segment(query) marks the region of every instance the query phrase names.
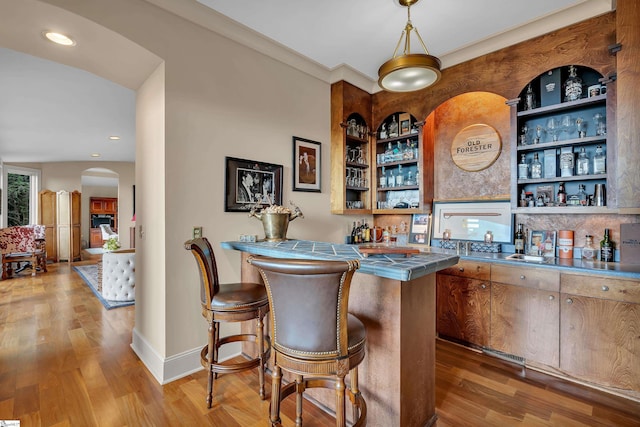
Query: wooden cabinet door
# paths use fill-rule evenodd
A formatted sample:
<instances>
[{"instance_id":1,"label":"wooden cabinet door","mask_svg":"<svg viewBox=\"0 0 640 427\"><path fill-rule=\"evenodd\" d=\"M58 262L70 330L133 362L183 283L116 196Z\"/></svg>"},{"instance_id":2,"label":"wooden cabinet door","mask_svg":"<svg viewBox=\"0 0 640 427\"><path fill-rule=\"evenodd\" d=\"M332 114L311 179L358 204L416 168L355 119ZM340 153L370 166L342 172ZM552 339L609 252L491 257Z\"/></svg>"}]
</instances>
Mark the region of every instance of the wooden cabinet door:
<instances>
[{"instance_id":1,"label":"wooden cabinet door","mask_svg":"<svg viewBox=\"0 0 640 427\"><path fill-rule=\"evenodd\" d=\"M104 213L105 210L103 200L101 199L91 198L90 201L90 213L101 214L99 213Z\"/></svg>"},{"instance_id":2,"label":"wooden cabinet door","mask_svg":"<svg viewBox=\"0 0 640 427\"><path fill-rule=\"evenodd\" d=\"M97 248L102 247L103 243L102 234L101 229L97 228L91 228L90 231L90 247L93 248Z\"/></svg>"},{"instance_id":3,"label":"wooden cabinet door","mask_svg":"<svg viewBox=\"0 0 640 427\"><path fill-rule=\"evenodd\" d=\"M550 366L559 367L559 293L555 292L505 284L491 281L491 329L490 348Z\"/></svg>"},{"instance_id":4,"label":"wooden cabinet door","mask_svg":"<svg viewBox=\"0 0 640 427\"><path fill-rule=\"evenodd\" d=\"M104 199L103 202L103 208L105 213L113 213L111 214L117 213L117 199L113 198L109 198L111 199Z\"/></svg>"},{"instance_id":5,"label":"wooden cabinet door","mask_svg":"<svg viewBox=\"0 0 640 427\"><path fill-rule=\"evenodd\" d=\"M436 325L437 331L440 336L453 338L480 346L485 346L489 345L490 309L490 298L491 292L490 283L486 281L457 276L438 274L436 289L437 296L436 313Z\"/></svg>"},{"instance_id":6,"label":"wooden cabinet door","mask_svg":"<svg viewBox=\"0 0 640 427\"><path fill-rule=\"evenodd\" d=\"M578 378L603 385L626 390L640 390L640 304L594 298L569 294L562 294L561 313L560 352L560 369Z\"/></svg>"}]
</instances>

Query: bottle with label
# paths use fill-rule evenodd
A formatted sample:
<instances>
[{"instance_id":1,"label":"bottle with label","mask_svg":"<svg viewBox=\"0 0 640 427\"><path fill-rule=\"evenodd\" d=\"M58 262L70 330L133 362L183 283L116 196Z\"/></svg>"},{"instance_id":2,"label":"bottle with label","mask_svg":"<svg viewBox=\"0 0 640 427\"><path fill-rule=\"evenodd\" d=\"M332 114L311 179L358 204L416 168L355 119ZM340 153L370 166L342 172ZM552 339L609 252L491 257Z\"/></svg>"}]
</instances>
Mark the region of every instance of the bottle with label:
<instances>
[{"instance_id":1,"label":"bottle with label","mask_svg":"<svg viewBox=\"0 0 640 427\"><path fill-rule=\"evenodd\" d=\"M614 242L610 238L610 231L608 228L604 228L604 237L602 241L601 239L600 246L600 260L604 262L614 262Z\"/></svg>"},{"instance_id":2,"label":"bottle with label","mask_svg":"<svg viewBox=\"0 0 640 427\"><path fill-rule=\"evenodd\" d=\"M393 151L392 144L393 143L389 142L386 149L385 148L384 157L384 162L387 163L393 161Z\"/></svg>"},{"instance_id":3,"label":"bottle with label","mask_svg":"<svg viewBox=\"0 0 640 427\"><path fill-rule=\"evenodd\" d=\"M583 184L579 184L578 188L579 188L578 194L577 195L579 200L579 204L582 206L587 206L588 202L588 197L585 191L585 185Z\"/></svg>"},{"instance_id":4,"label":"bottle with label","mask_svg":"<svg viewBox=\"0 0 640 427\"><path fill-rule=\"evenodd\" d=\"M387 180L385 168L383 165L381 172L381 174L379 178L379 187L382 188L386 187L387 183Z\"/></svg>"},{"instance_id":5,"label":"bottle with label","mask_svg":"<svg viewBox=\"0 0 640 427\"><path fill-rule=\"evenodd\" d=\"M395 187L395 177L392 170L389 171L389 175L387 178L387 186L390 187Z\"/></svg>"},{"instance_id":6,"label":"bottle with label","mask_svg":"<svg viewBox=\"0 0 640 427\"><path fill-rule=\"evenodd\" d=\"M534 158L531 164L531 178L534 179L538 179L542 178L543 173L542 172L542 164L539 160L538 153L534 153Z\"/></svg>"},{"instance_id":7,"label":"bottle with label","mask_svg":"<svg viewBox=\"0 0 640 427\"><path fill-rule=\"evenodd\" d=\"M556 200L559 206L565 206L567 201L567 194L565 190L564 183L565 182L560 182Z\"/></svg>"},{"instance_id":8,"label":"bottle with label","mask_svg":"<svg viewBox=\"0 0 640 427\"><path fill-rule=\"evenodd\" d=\"M402 165L399 165L398 170L398 172L396 176L396 186L399 187L404 185L404 177L402 169Z\"/></svg>"},{"instance_id":9,"label":"bottle with label","mask_svg":"<svg viewBox=\"0 0 640 427\"><path fill-rule=\"evenodd\" d=\"M351 233L351 243L353 244L357 243L356 235L357 233L356 223L354 220L353 225L353 227Z\"/></svg>"},{"instance_id":10,"label":"bottle with label","mask_svg":"<svg viewBox=\"0 0 640 427\"><path fill-rule=\"evenodd\" d=\"M577 76L577 71L574 65L569 65L569 76L565 82L565 95L564 102L573 101L580 99L582 95L582 79Z\"/></svg>"},{"instance_id":11,"label":"bottle with label","mask_svg":"<svg viewBox=\"0 0 640 427\"><path fill-rule=\"evenodd\" d=\"M603 150L601 145L597 145L595 154L593 158L593 174L606 174L606 156Z\"/></svg>"},{"instance_id":12,"label":"bottle with label","mask_svg":"<svg viewBox=\"0 0 640 427\"><path fill-rule=\"evenodd\" d=\"M586 152L585 147L581 147L576 162L576 175L589 175L589 159Z\"/></svg>"},{"instance_id":13,"label":"bottle with label","mask_svg":"<svg viewBox=\"0 0 640 427\"><path fill-rule=\"evenodd\" d=\"M585 238L585 244L583 248L582 247L582 251L581 255L583 260L591 261L595 260L596 256L596 249L593 245L593 236L591 235L586 235Z\"/></svg>"},{"instance_id":14,"label":"bottle with label","mask_svg":"<svg viewBox=\"0 0 640 427\"><path fill-rule=\"evenodd\" d=\"M518 165L518 179L527 179L528 177L528 164L526 160L526 155L521 153L521 157L520 162Z\"/></svg>"},{"instance_id":15,"label":"bottle with label","mask_svg":"<svg viewBox=\"0 0 640 427\"><path fill-rule=\"evenodd\" d=\"M523 254L526 252L524 251L525 245L525 239L523 229L523 224L519 223L515 235L514 244L515 242L515 253L518 254Z\"/></svg>"}]
</instances>

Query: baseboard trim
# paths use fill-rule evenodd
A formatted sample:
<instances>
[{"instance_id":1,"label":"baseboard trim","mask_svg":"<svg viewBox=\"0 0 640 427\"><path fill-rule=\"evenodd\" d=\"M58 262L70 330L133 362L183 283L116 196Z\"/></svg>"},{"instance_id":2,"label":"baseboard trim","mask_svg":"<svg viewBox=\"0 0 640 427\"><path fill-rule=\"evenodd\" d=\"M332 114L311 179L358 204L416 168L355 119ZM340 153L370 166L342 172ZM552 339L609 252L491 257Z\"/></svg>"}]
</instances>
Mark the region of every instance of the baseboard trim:
<instances>
[{"instance_id":1,"label":"baseboard trim","mask_svg":"<svg viewBox=\"0 0 640 427\"><path fill-rule=\"evenodd\" d=\"M132 340L131 347L138 357L158 382L162 385L166 384L199 371L203 369L200 360L201 347L196 348L171 356L167 358L163 358L138 332L135 326L132 332ZM221 351L220 358L221 362L241 354L241 349L239 345L235 347L239 350L233 354L224 354Z\"/></svg>"}]
</instances>

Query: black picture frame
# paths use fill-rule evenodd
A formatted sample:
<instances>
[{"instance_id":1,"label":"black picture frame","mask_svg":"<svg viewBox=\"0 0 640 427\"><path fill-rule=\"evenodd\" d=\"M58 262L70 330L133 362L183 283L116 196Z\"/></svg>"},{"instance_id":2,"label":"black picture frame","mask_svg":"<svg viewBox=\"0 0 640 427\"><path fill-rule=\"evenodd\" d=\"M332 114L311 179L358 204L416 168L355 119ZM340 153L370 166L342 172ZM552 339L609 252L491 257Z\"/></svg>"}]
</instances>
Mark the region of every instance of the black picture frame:
<instances>
[{"instance_id":1,"label":"black picture frame","mask_svg":"<svg viewBox=\"0 0 640 427\"><path fill-rule=\"evenodd\" d=\"M293 191L314 192L321 192L321 143L314 141L294 136L293 139Z\"/></svg>"},{"instance_id":2,"label":"black picture frame","mask_svg":"<svg viewBox=\"0 0 640 427\"><path fill-rule=\"evenodd\" d=\"M225 157L225 212L249 212L253 206L258 210L273 204L282 205L283 166L269 163L231 157Z\"/></svg>"}]
</instances>

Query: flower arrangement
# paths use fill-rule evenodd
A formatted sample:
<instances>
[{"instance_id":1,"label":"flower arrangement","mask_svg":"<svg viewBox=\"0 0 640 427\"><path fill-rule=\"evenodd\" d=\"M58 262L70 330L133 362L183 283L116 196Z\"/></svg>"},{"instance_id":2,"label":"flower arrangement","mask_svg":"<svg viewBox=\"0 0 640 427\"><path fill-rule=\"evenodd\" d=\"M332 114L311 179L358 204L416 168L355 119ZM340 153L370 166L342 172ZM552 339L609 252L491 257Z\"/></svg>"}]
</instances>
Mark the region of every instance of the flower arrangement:
<instances>
[{"instance_id":1,"label":"flower arrangement","mask_svg":"<svg viewBox=\"0 0 640 427\"><path fill-rule=\"evenodd\" d=\"M105 250L112 251L119 249L121 246L119 242L116 237L111 237L104 243L103 247Z\"/></svg>"}]
</instances>

